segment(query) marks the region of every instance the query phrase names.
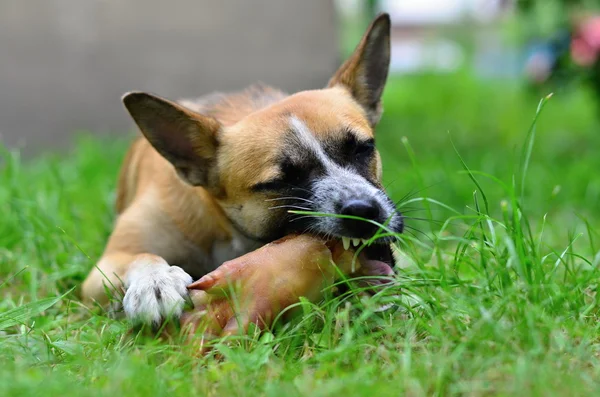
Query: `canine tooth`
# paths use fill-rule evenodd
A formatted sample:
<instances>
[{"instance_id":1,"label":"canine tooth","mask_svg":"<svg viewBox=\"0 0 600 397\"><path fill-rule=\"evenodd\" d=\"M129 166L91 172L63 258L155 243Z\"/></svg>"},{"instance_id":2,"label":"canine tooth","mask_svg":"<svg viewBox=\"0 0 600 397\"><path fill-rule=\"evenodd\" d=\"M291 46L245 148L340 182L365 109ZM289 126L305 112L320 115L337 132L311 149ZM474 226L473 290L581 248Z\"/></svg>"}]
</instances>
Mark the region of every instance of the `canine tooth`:
<instances>
[{"instance_id":1,"label":"canine tooth","mask_svg":"<svg viewBox=\"0 0 600 397\"><path fill-rule=\"evenodd\" d=\"M350 238L346 237L342 237L343 246L345 250L349 250L348 249L350 246Z\"/></svg>"},{"instance_id":2,"label":"canine tooth","mask_svg":"<svg viewBox=\"0 0 600 397\"><path fill-rule=\"evenodd\" d=\"M353 238L352 241L353 246L355 246L355 247L359 245L361 241L359 238Z\"/></svg>"},{"instance_id":3,"label":"canine tooth","mask_svg":"<svg viewBox=\"0 0 600 397\"><path fill-rule=\"evenodd\" d=\"M361 243L366 244L368 243L368 240L366 239L361 239Z\"/></svg>"}]
</instances>

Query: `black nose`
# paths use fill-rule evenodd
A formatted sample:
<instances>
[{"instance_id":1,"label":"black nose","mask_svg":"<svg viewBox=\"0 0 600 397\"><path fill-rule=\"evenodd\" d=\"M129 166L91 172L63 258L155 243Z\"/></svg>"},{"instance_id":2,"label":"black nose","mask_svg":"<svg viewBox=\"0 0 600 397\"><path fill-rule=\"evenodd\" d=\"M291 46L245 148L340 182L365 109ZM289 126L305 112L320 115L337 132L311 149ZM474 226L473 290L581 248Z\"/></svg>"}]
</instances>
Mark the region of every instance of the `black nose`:
<instances>
[{"instance_id":1,"label":"black nose","mask_svg":"<svg viewBox=\"0 0 600 397\"><path fill-rule=\"evenodd\" d=\"M344 215L360 217L365 219L377 221L380 215L380 208L378 204L373 200L352 199L348 201L343 204L340 210L340 214Z\"/></svg>"}]
</instances>

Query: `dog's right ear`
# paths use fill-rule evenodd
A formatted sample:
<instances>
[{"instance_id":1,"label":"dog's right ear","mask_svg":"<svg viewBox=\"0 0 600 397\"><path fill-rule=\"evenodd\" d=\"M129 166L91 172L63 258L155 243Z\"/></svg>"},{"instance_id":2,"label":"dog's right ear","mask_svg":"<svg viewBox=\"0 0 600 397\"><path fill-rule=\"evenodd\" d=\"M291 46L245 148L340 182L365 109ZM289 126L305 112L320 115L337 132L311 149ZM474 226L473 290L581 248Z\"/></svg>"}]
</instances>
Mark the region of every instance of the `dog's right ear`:
<instances>
[{"instance_id":1,"label":"dog's right ear","mask_svg":"<svg viewBox=\"0 0 600 397\"><path fill-rule=\"evenodd\" d=\"M388 75L391 53L390 45L391 23L389 15L385 13L376 17L368 28L360 42L350 57L338 70L329 82L328 87L340 86L345 87L364 110L372 127L378 123L382 113L381 98Z\"/></svg>"},{"instance_id":2,"label":"dog's right ear","mask_svg":"<svg viewBox=\"0 0 600 397\"><path fill-rule=\"evenodd\" d=\"M216 154L218 147L217 135L221 127L220 123L216 119L198 114L171 101L144 92L132 92L124 95L122 99L126 108L145 137L161 155L174 165L180 177L192 185L199 186L210 186L210 171L216 160Z\"/></svg>"}]
</instances>

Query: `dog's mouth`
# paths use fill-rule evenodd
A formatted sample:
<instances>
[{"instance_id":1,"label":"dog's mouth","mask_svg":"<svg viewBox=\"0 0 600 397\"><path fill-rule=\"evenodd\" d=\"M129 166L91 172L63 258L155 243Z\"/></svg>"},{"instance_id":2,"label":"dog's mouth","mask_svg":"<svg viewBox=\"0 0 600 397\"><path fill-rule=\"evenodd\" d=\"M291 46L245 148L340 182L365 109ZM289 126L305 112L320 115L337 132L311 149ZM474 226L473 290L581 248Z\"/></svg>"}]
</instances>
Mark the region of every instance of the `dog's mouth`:
<instances>
[{"instance_id":1,"label":"dog's mouth","mask_svg":"<svg viewBox=\"0 0 600 397\"><path fill-rule=\"evenodd\" d=\"M328 244L334 258L339 257L345 253L349 252L354 255L358 253L357 259L360 265L359 275L363 276L370 277L378 284L382 284L392 279L389 278L394 275L394 260L392 250L389 242L378 240L374 242L369 242L369 240L343 237L337 239L331 240Z\"/></svg>"}]
</instances>

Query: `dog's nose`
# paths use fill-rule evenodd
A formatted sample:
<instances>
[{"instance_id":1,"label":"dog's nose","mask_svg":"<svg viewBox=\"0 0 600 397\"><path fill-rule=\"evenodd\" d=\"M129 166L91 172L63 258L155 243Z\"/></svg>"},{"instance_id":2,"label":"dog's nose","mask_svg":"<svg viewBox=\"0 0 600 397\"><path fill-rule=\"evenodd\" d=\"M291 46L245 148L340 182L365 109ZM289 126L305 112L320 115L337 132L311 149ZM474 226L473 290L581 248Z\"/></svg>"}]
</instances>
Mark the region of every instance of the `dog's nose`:
<instances>
[{"instance_id":1,"label":"dog's nose","mask_svg":"<svg viewBox=\"0 0 600 397\"><path fill-rule=\"evenodd\" d=\"M348 201L343 204L340 210L340 214L349 216L353 216L360 217L365 219L377 221L380 215L380 208L378 204L373 200L352 199Z\"/></svg>"}]
</instances>

